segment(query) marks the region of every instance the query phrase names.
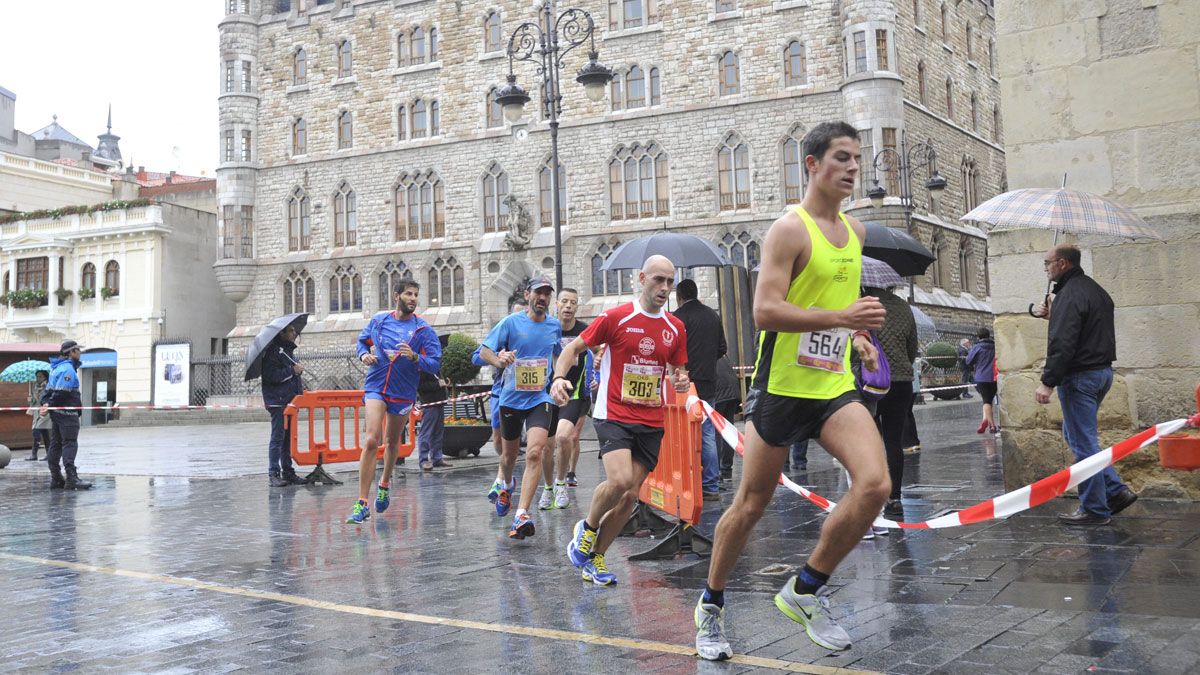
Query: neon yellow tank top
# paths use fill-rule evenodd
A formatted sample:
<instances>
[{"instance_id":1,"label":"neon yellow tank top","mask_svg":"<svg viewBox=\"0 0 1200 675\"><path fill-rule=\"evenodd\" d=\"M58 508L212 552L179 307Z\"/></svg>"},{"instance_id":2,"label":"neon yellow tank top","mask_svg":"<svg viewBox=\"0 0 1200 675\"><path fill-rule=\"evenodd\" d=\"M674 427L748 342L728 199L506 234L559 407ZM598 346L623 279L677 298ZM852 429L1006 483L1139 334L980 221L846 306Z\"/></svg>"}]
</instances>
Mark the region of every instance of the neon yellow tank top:
<instances>
[{"instance_id":1,"label":"neon yellow tank top","mask_svg":"<svg viewBox=\"0 0 1200 675\"><path fill-rule=\"evenodd\" d=\"M854 379L850 367L852 332L848 329L832 329L823 331L796 333L765 331L760 335L759 356L754 378L755 387L773 394L808 399L832 399L854 389ZM810 238L812 254L806 266L791 282L786 298L788 302L801 307L840 310L852 304L860 295L862 260L862 244L843 213L838 214L849 235L846 246L839 248L830 243L811 216L801 207L797 206L792 209L804 222Z\"/></svg>"}]
</instances>

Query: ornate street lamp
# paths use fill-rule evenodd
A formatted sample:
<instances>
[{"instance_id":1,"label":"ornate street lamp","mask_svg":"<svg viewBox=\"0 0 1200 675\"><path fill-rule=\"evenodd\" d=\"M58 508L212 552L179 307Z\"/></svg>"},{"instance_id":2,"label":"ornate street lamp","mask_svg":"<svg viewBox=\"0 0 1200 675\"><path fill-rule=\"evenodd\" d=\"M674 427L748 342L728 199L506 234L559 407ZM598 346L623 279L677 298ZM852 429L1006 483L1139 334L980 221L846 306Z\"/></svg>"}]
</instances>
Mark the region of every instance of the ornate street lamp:
<instances>
[{"instance_id":1,"label":"ornate street lamp","mask_svg":"<svg viewBox=\"0 0 1200 675\"><path fill-rule=\"evenodd\" d=\"M937 166L937 154L931 141L927 140L912 146L907 146L905 136L901 135L900 151L886 147L873 157L874 180L872 185L866 193L874 208L882 208L888 191L879 183L879 172L897 172L900 202L905 211L906 231L915 238L912 216L914 209L912 182L913 171L918 168L926 168L929 177L924 186L930 192L931 210L936 211L941 195L947 185L946 179L939 174ZM909 276L909 304L915 303L914 278Z\"/></svg>"},{"instance_id":2,"label":"ornate street lamp","mask_svg":"<svg viewBox=\"0 0 1200 675\"><path fill-rule=\"evenodd\" d=\"M513 67L516 60L535 63L545 96L544 111L549 120L551 144L551 186L556 288L562 289L562 252L559 184L558 129L562 98L560 83L564 56L585 42L589 44L589 61L579 70L575 79L582 85L589 100L601 101L613 76L611 69L600 63L594 41L594 23L590 14L582 9L569 8L556 16L553 0L541 0L538 21L521 23L513 32L508 43L509 69L506 83L496 91L495 102L502 107L504 117L510 122L517 122L524 113L524 107L532 98L517 82Z\"/></svg>"}]
</instances>

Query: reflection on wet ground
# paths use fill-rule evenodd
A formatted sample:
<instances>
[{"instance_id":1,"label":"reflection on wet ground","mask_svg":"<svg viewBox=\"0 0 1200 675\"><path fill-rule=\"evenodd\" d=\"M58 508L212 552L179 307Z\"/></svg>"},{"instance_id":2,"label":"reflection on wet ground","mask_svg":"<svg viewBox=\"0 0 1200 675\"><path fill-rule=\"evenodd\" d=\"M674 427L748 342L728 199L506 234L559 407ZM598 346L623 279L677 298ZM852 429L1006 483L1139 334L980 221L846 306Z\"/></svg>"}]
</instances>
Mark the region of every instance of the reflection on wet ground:
<instances>
[{"instance_id":1,"label":"reflection on wet ground","mask_svg":"<svg viewBox=\"0 0 1200 675\"><path fill-rule=\"evenodd\" d=\"M511 542L483 495L495 472L487 456L443 474L404 473L396 481L391 509L358 528L342 524L356 491L353 485L269 490L262 474L244 477L265 455L256 438L237 427L142 429L137 447L100 447L103 434L84 435L80 464L90 472L88 453L118 467L125 453L183 476L100 475L96 489L83 493L49 492L40 473L0 472L0 602L6 610L0 641L0 671L100 670L193 672L285 671L526 672L742 671L779 662L706 664L671 647L689 646L695 633L690 612L706 573L705 561L631 562L625 556L651 547L645 539L620 539L609 558L621 581L614 589L584 585L562 551L600 473L593 443L586 443L575 502L565 511L538 512L536 537ZM1007 520L948 530L897 533L860 544L834 576L834 611L856 641L851 651L832 655L812 643L774 608L770 597L810 552L823 519L815 507L781 490L738 565L727 595L727 625L737 653L813 666L898 672L1188 672L1200 667L1200 505L1140 501L1100 530L1059 526L1053 516L1076 505L1064 499ZM907 458L906 481L905 520L915 520L973 504L1002 491L996 439L974 434L975 405L950 405L920 410L923 453ZM808 471L795 479L834 499L844 490L844 478L827 456L814 447ZM641 649L623 643L595 644L582 634L647 640ZM459 620L450 626L407 620L395 612ZM713 503L699 529L709 533L721 511ZM44 561L65 561L86 566L57 567ZM519 626L545 630L526 635Z\"/></svg>"}]
</instances>

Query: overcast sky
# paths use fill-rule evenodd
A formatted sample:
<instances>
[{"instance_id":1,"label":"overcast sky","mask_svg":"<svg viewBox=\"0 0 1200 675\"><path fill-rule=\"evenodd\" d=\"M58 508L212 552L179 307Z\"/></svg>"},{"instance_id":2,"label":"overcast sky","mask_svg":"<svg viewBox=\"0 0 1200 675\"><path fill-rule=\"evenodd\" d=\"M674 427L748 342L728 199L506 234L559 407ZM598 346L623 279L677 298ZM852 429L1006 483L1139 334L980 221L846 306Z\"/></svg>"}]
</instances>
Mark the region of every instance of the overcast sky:
<instances>
[{"instance_id":1,"label":"overcast sky","mask_svg":"<svg viewBox=\"0 0 1200 675\"><path fill-rule=\"evenodd\" d=\"M218 157L217 97L219 83L218 22L223 16L223 0L40 0L36 2L0 2L4 26L0 46L0 85L17 95L15 127L28 134L49 124L56 113L60 125L94 147L104 130L108 103L113 105L113 132L121 137L120 146L125 162L164 172L174 170L187 174L213 176Z\"/></svg>"}]
</instances>

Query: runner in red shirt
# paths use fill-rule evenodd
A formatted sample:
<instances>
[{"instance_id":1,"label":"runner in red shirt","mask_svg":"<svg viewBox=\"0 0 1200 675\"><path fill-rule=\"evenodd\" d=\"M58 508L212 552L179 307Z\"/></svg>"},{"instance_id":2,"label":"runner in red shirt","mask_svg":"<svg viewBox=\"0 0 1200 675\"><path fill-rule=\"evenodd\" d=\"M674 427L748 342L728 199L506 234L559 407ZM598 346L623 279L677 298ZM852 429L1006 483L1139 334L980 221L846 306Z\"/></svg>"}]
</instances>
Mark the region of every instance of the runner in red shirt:
<instances>
[{"instance_id":1,"label":"runner in red shirt","mask_svg":"<svg viewBox=\"0 0 1200 675\"><path fill-rule=\"evenodd\" d=\"M550 394L560 406L567 402L573 384L566 375L584 350L606 344L600 367L600 382L593 417L607 479L595 488L588 516L576 524L567 554L573 565L582 569L583 580L607 587L617 579L606 567L603 555L631 515L643 482L657 464L664 423L662 386L668 382L679 392L688 392L690 382L683 364L687 362L686 335L682 322L663 310L674 284L675 266L664 256L651 256L645 263L638 277L642 290L638 299L600 314L579 337L569 344L557 361Z\"/></svg>"}]
</instances>

